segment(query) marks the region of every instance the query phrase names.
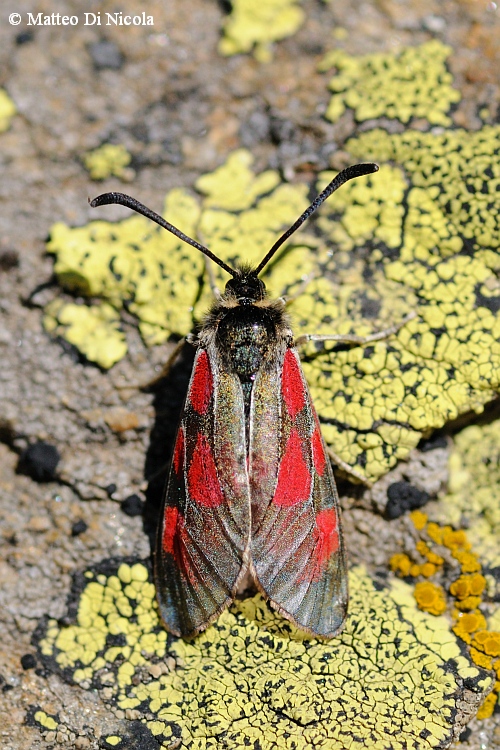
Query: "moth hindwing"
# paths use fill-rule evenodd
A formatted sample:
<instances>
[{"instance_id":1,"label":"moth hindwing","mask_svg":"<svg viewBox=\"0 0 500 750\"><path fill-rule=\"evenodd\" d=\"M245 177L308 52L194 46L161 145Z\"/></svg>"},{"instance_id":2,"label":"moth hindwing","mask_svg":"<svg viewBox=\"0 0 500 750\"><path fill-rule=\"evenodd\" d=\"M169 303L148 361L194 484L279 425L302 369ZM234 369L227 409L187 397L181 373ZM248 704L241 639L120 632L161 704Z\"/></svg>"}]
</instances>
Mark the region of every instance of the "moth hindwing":
<instances>
[{"instance_id":1,"label":"moth hindwing","mask_svg":"<svg viewBox=\"0 0 500 750\"><path fill-rule=\"evenodd\" d=\"M271 301L258 275L278 249L321 203L348 179L377 171L377 165L361 164L342 171L272 247L256 268L231 268L210 251L134 199L119 193L107 193L92 201L91 206L119 203L142 213L204 253L231 275L223 295L213 304L196 339L197 352L177 435L157 538L155 579L159 609L165 627L174 634L189 637L207 628L251 580L275 609L301 629L322 637L332 637L341 630L347 613L347 576L336 486L282 300Z\"/></svg>"}]
</instances>

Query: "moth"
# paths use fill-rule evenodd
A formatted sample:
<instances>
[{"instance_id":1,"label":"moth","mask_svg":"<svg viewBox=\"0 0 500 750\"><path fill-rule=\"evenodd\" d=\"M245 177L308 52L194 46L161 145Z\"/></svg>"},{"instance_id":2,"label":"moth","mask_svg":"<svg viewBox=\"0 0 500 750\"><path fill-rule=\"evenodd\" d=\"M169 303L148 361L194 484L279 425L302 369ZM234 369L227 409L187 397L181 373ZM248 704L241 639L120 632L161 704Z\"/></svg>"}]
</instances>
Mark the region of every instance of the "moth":
<instances>
[{"instance_id":1,"label":"moth","mask_svg":"<svg viewBox=\"0 0 500 750\"><path fill-rule=\"evenodd\" d=\"M280 247L333 192L350 179L378 171L376 164L359 164L341 171L253 269L243 265L233 268L157 214L129 196L117 192L100 195L91 202L92 207L117 203L139 212L202 252L230 275L223 294L218 295L193 342L197 348L191 378L178 429L158 532L155 560L155 580L160 616L168 632L188 638L206 629L250 582L258 589L273 608L303 631L328 639L340 632L347 614L348 596L346 564L337 492L333 474L301 364L283 299L271 300L259 275Z\"/></svg>"}]
</instances>

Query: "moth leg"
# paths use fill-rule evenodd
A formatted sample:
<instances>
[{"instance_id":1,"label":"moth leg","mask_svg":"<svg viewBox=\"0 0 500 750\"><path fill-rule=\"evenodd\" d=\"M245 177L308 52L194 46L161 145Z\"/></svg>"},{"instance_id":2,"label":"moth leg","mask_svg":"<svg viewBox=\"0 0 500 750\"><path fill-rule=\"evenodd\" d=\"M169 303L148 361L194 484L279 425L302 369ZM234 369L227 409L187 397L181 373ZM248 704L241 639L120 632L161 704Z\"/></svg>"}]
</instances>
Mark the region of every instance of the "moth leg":
<instances>
[{"instance_id":1,"label":"moth leg","mask_svg":"<svg viewBox=\"0 0 500 750\"><path fill-rule=\"evenodd\" d=\"M304 291L311 281L319 276L318 270L315 270L310 273L302 280L297 289L292 295L288 296L281 297L284 303L287 307L294 302L297 298L301 296Z\"/></svg>"},{"instance_id":2,"label":"moth leg","mask_svg":"<svg viewBox=\"0 0 500 750\"><path fill-rule=\"evenodd\" d=\"M360 336L353 334L333 334L329 335L317 334L304 334L298 337L295 341L295 345L299 346L311 341L335 341L339 343L349 343L359 345L365 345L374 341L383 340L396 333L410 321L416 317L416 313L413 311L404 317L399 323L389 327L387 329L370 334L366 336Z\"/></svg>"},{"instance_id":3,"label":"moth leg","mask_svg":"<svg viewBox=\"0 0 500 750\"><path fill-rule=\"evenodd\" d=\"M160 372L154 379L145 384L140 387L141 390L145 389L146 390L160 382L167 377L178 356L186 343L196 346L196 337L189 333L187 336L182 338L176 345Z\"/></svg>"},{"instance_id":4,"label":"moth leg","mask_svg":"<svg viewBox=\"0 0 500 750\"><path fill-rule=\"evenodd\" d=\"M348 474L356 478L363 484L369 488L373 486L366 476L346 462L328 446L326 446L327 452L332 462L341 469Z\"/></svg>"},{"instance_id":5,"label":"moth leg","mask_svg":"<svg viewBox=\"0 0 500 750\"><path fill-rule=\"evenodd\" d=\"M115 385L116 389L122 391L145 391L154 386L162 380L167 377L175 361L186 342L196 346L196 338L190 334L189 334L177 343L167 361L158 375L151 380L145 383L125 384Z\"/></svg>"}]
</instances>

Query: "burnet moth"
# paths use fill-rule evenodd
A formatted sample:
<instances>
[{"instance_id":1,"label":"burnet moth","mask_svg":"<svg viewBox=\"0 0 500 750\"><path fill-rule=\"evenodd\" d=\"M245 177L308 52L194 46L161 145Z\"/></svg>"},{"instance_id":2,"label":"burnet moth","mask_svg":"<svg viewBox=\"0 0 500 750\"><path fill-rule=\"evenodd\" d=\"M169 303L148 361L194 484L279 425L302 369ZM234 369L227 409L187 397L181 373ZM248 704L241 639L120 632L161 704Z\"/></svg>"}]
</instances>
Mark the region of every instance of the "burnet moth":
<instances>
[{"instance_id":1,"label":"burnet moth","mask_svg":"<svg viewBox=\"0 0 500 750\"><path fill-rule=\"evenodd\" d=\"M349 179L378 171L376 164L359 164L340 172L253 269L243 265L231 268L208 249L129 196L117 192L100 195L91 202L92 207L117 203L141 213L205 254L231 276L222 295L218 295L193 342L197 348L193 369L177 435L158 533L155 564L155 580L159 610L167 631L187 638L205 630L248 584L255 585L272 607L302 630L327 639L341 631L348 610L347 574L336 485L300 361L283 299L271 300L259 275L280 247L328 197Z\"/></svg>"}]
</instances>

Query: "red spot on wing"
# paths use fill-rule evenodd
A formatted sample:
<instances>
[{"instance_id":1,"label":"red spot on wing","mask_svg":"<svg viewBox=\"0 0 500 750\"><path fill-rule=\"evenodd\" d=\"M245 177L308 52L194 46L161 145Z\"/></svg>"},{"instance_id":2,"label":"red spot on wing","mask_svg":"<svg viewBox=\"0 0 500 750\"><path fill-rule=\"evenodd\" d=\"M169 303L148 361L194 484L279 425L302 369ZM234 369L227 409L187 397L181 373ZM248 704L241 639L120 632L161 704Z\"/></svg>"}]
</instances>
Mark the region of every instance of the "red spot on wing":
<instances>
[{"instance_id":1,"label":"red spot on wing","mask_svg":"<svg viewBox=\"0 0 500 750\"><path fill-rule=\"evenodd\" d=\"M300 366L296 357L292 351L288 349L285 354L283 366L282 381L281 385L283 398L288 412L293 421L296 416L303 408L306 402L306 396Z\"/></svg>"},{"instance_id":2,"label":"red spot on wing","mask_svg":"<svg viewBox=\"0 0 500 750\"><path fill-rule=\"evenodd\" d=\"M192 561L188 551L189 536L186 530L184 517L175 506L166 506L165 511L162 541L163 552L173 555L175 561L185 578L193 585L197 585L197 578L194 571Z\"/></svg>"},{"instance_id":3,"label":"red spot on wing","mask_svg":"<svg viewBox=\"0 0 500 750\"><path fill-rule=\"evenodd\" d=\"M316 425L312 438L312 444L313 460L316 471L319 476L322 476L325 470L326 464L326 459L321 436L318 425Z\"/></svg>"},{"instance_id":4,"label":"red spot on wing","mask_svg":"<svg viewBox=\"0 0 500 750\"><path fill-rule=\"evenodd\" d=\"M173 461L173 468L176 475L180 476L182 472L184 464L184 450L185 444L184 435L184 431L182 427L179 427L175 446L174 450Z\"/></svg>"},{"instance_id":5,"label":"red spot on wing","mask_svg":"<svg viewBox=\"0 0 500 750\"><path fill-rule=\"evenodd\" d=\"M208 408L213 390L213 380L208 357L206 350L202 350L198 357L190 388L189 399L195 411L200 414L205 414Z\"/></svg>"},{"instance_id":6,"label":"red spot on wing","mask_svg":"<svg viewBox=\"0 0 500 750\"><path fill-rule=\"evenodd\" d=\"M316 522L315 537L317 534L317 543L315 555L315 573L313 577L316 579L320 578L331 556L338 551L339 543L339 534L338 515L335 508L320 511L317 515Z\"/></svg>"},{"instance_id":7,"label":"red spot on wing","mask_svg":"<svg viewBox=\"0 0 500 750\"><path fill-rule=\"evenodd\" d=\"M273 500L274 503L280 506L289 507L305 501L310 498L312 478L302 451L301 440L297 429L293 428L290 433L282 459L280 464L276 489Z\"/></svg>"},{"instance_id":8,"label":"red spot on wing","mask_svg":"<svg viewBox=\"0 0 500 750\"><path fill-rule=\"evenodd\" d=\"M196 445L190 460L190 464L187 474L187 482L190 497L198 504L207 507L215 507L219 505L223 502L224 498L217 475L212 449L206 437L203 433L199 433L197 439Z\"/></svg>"},{"instance_id":9,"label":"red spot on wing","mask_svg":"<svg viewBox=\"0 0 500 750\"><path fill-rule=\"evenodd\" d=\"M162 547L164 552L174 555L174 542L177 532L177 528L180 514L177 508L172 506L166 506L164 513L164 518L162 542Z\"/></svg>"}]
</instances>

